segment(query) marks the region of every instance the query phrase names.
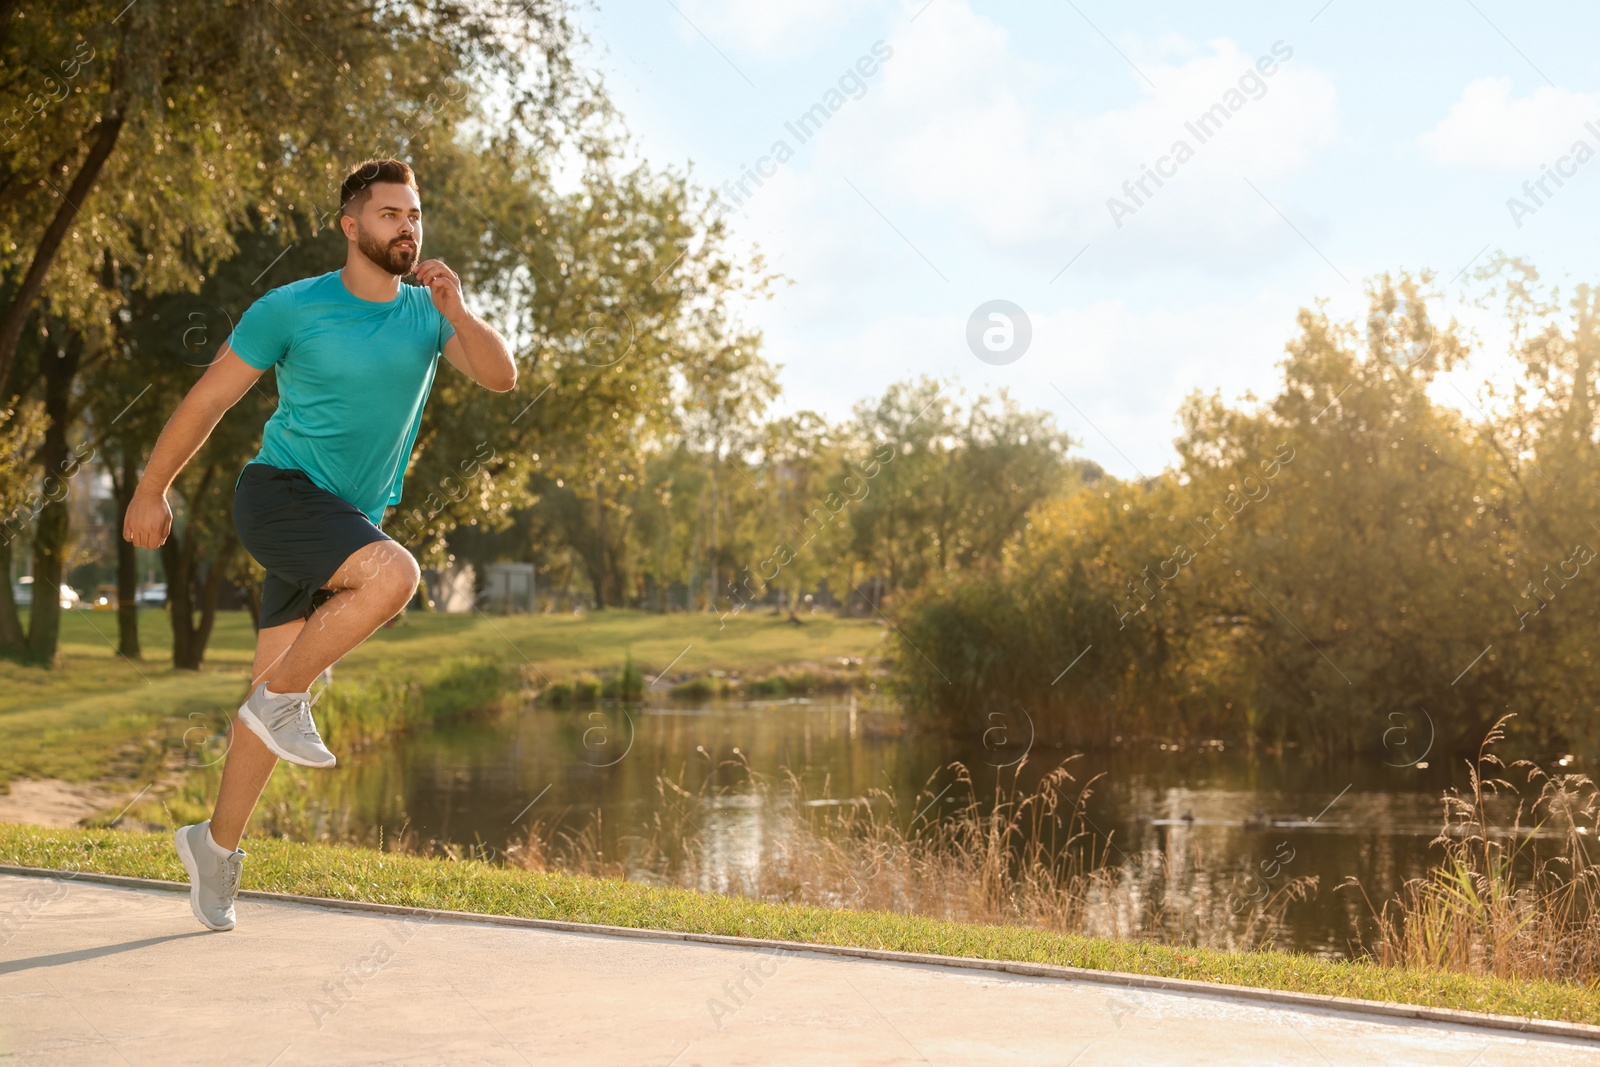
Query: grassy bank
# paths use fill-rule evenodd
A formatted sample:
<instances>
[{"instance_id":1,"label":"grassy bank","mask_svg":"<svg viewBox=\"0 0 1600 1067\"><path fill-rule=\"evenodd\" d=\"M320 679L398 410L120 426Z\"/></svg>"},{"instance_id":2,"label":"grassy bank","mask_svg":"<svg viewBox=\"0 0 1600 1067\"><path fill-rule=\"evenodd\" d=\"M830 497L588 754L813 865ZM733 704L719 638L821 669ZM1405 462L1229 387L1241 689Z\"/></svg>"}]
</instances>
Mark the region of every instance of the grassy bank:
<instances>
[{"instance_id":1,"label":"grassy bank","mask_svg":"<svg viewBox=\"0 0 1600 1067\"><path fill-rule=\"evenodd\" d=\"M1600 1024L1600 999L1592 989L1541 981L1510 981L1466 974L1388 967L1362 962L1333 962L1279 952L1233 953L1065 935L1023 927L954 922L889 913L836 910L807 905L775 904L606 879L519 870L470 861L453 862L392 853L254 839L243 882L246 888L352 900L642 928L700 932L1063 965L1484 1012ZM0 823L0 863L183 881L185 877L167 836L104 830L54 830Z\"/></svg>"},{"instance_id":2,"label":"grassy bank","mask_svg":"<svg viewBox=\"0 0 1600 1067\"><path fill-rule=\"evenodd\" d=\"M629 656L652 692L664 692L670 683L651 684L670 664L673 677L720 671L754 678L813 669L814 665L874 655L884 630L871 622L816 616L797 628L780 618L753 614L731 618L722 626L713 615L656 615L632 610L586 614L509 616L409 614L400 624L383 629L339 663L327 707L331 737L358 742L390 727L400 706L400 719L444 707L464 693L484 693L485 677L497 684L543 688L562 679L619 668ZM185 761L185 746L225 719L244 694L255 632L245 612L219 613L205 668L198 672L171 670L169 620L161 610L140 613L144 660L132 664L115 655L115 618L107 613L76 611L64 615L60 666L49 670L0 660L0 787L15 777L147 781ZM441 696L425 706L399 691L436 682L454 670L456 685L436 684Z\"/></svg>"}]
</instances>

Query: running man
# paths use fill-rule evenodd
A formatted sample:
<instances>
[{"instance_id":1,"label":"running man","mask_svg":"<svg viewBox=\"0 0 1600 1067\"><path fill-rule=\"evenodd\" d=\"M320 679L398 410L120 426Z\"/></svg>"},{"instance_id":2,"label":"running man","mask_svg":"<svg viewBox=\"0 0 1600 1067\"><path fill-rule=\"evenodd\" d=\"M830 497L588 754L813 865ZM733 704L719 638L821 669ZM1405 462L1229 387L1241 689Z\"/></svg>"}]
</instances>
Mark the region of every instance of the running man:
<instances>
[{"instance_id":1,"label":"running man","mask_svg":"<svg viewBox=\"0 0 1600 1067\"><path fill-rule=\"evenodd\" d=\"M339 223L349 243L343 268L272 289L250 305L210 366L178 406L158 439L127 512L123 535L140 548L163 544L173 521L165 493L223 416L268 368L276 368L279 404L264 426L261 448L237 478L233 517L241 544L266 569L250 695L237 712L212 819L177 830L175 845L191 880L191 910L212 930L232 930L243 859L239 839L279 758L308 767L333 767L335 759L318 734L310 709L310 685L317 676L402 610L417 590L420 571L411 553L379 529L385 508L401 499L402 482L441 351L448 361L485 388L503 393L517 384L516 364L503 338L465 307L458 276L440 260L419 261L424 228L415 177L406 162L377 158L360 163L341 184ZM409 272L427 287L402 285Z\"/></svg>"}]
</instances>

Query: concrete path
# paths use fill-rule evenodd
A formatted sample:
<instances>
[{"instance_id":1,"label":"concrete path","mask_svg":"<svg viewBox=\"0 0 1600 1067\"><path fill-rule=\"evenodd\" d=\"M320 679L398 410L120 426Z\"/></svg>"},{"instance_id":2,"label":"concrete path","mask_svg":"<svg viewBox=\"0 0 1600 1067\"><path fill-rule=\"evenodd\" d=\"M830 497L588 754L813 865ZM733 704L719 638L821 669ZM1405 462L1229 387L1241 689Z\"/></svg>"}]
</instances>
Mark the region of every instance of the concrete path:
<instances>
[{"instance_id":1,"label":"concrete path","mask_svg":"<svg viewBox=\"0 0 1600 1067\"><path fill-rule=\"evenodd\" d=\"M1419 1064L1459 1067L1600 1065L1600 1045L1567 1039L1264 1004L1222 996L1109 987L1103 984L795 952L388 916L276 901L241 900L239 928L221 935L201 930L178 893L0 874L0 1064L196 1064L615 1065L670 1067L719 1064L974 1065L1220 1064L1325 1067Z\"/></svg>"}]
</instances>

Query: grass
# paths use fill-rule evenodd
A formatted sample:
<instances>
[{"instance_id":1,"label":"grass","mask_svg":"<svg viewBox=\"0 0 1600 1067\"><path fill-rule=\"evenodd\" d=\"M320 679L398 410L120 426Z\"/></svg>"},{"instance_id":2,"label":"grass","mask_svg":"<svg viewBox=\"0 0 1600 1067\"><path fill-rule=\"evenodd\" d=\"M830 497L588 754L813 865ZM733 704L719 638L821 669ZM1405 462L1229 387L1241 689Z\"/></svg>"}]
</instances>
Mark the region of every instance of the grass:
<instances>
[{"instance_id":1,"label":"grass","mask_svg":"<svg viewBox=\"0 0 1600 1067\"><path fill-rule=\"evenodd\" d=\"M1453 788L1444 796L1445 824L1434 844L1442 847L1445 857L1423 877L1411 879L1395 897L1374 910L1377 928L1372 952L1380 961L1433 968L1493 973L1505 977L1567 980L1600 990L1600 854L1592 835L1600 812L1600 791L1586 774L1549 774L1529 760L1506 765L1491 749L1504 738L1508 714L1495 724L1482 744L1465 793ZM1518 796L1515 812L1505 826L1490 816L1491 799L1508 794ZM1518 790L1509 776L1521 771L1527 793ZM1553 848L1544 846L1540 831L1557 842Z\"/></svg>"},{"instance_id":2,"label":"grass","mask_svg":"<svg viewBox=\"0 0 1600 1067\"><path fill-rule=\"evenodd\" d=\"M1230 952L1077 936L1021 926L961 922L877 911L852 911L801 904L781 904L608 879L516 869L469 860L454 861L370 850L257 838L245 866L245 888L348 900L641 928L707 933L1070 966L1600 1025L1600 999L1590 989L1538 980L1516 981L1460 973L1379 966L1369 962L1336 962L1278 952ZM166 835L107 830L65 830L0 823L0 863L181 881L186 877Z\"/></svg>"},{"instance_id":3,"label":"grass","mask_svg":"<svg viewBox=\"0 0 1600 1067\"><path fill-rule=\"evenodd\" d=\"M848 804L808 796L801 778L786 768L776 779L756 772L742 754L707 769L697 789L685 788L683 779L657 775L653 823L645 833L629 838L626 859L604 849L598 811L579 829L558 829L559 817L534 821L522 839L507 846L506 861L526 869L623 878L747 896L774 902L879 910L990 924L1023 924L1051 931L1237 950L1267 946L1280 929L1287 897L1232 914L1221 899L1174 890L1159 853L1138 854L1113 867L1107 843L1091 828L1085 809L1093 782L1078 784L1069 767L1078 757L1065 759L1029 789L1019 788L1027 758L1012 766L1010 783L997 779L991 799L982 804L970 772L959 760L938 769L933 777L953 776L937 796L930 782L903 812L893 792L875 787ZM732 872L715 835L705 832L703 812L725 808L729 801L744 802L774 817L760 864ZM930 820L921 817L940 795L955 804ZM397 846L414 852L410 840Z\"/></svg>"},{"instance_id":4,"label":"grass","mask_svg":"<svg viewBox=\"0 0 1600 1067\"><path fill-rule=\"evenodd\" d=\"M808 797L802 779L786 768L777 778L757 773L742 754L705 769L697 789L684 788L684 777L656 776L652 822L644 831L607 850L598 808L579 828L564 828L556 815L535 819L521 839L506 845L505 863L529 870L621 879L743 896L774 903L871 910L990 925L1023 925L1054 933L1237 952L1270 948L1288 932L1287 908L1316 890L1315 877L1292 879L1264 898L1243 908L1205 882L1191 878L1191 866L1158 849L1116 854L1092 824L1085 808L1096 779L1080 784L1070 771L1078 756L1067 757L1026 790L1020 784L1027 758L1012 766L1009 784L1001 777L984 803L966 766L957 760L939 768L905 810L891 791L874 788L850 802ZM732 801L764 812L762 858L758 864L731 866L719 835L705 832L705 813L725 809ZM389 843L391 850L418 853L415 834ZM955 805L931 819L922 818L940 797ZM433 844L449 858L463 858L459 846ZM932 785L948 773L954 779L936 795ZM343 842L371 846L371 837Z\"/></svg>"},{"instance_id":5,"label":"grass","mask_svg":"<svg viewBox=\"0 0 1600 1067\"><path fill-rule=\"evenodd\" d=\"M243 698L255 639L249 617L242 611L219 612L205 668L195 673L170 668L171 633L164 611L140 613L144 660L131 664L115 654L116 620L110 613L79 611L64 613L59 666L49 670L0 660L0 790L15 777L91 780L150 780L172 765L198 723L215 723ZM362 687L422 682L448 661L475 663L537 687L596 670L621 669L630 658L646 691L666 691L668 682L650 683L671 664L674 674L720 670L756 674L805 669L809 664L874 654L885 631L873 622L817 615L798 628L779 617L750 614L719 623L714 615L609 610L578 615L409 614L394 627L384 628L339 663L335 693L348 681Z\"/></svg>"}]
</instances>

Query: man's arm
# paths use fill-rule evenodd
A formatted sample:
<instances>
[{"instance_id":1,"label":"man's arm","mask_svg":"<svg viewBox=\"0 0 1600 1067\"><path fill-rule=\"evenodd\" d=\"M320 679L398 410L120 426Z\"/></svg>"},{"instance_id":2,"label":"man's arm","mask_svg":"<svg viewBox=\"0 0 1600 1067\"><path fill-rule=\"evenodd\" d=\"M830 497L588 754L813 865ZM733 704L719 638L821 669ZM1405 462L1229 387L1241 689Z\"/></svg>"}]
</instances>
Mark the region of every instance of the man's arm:
<instances>
[{"instance_id":1,"label":"man's arm","mask_svg":"<svg viewBox=\"0 0 1600 1067\"><path fill-rule=\"evenodd\" d=\"M496 392L505 392L514 388L517 381L516 363L502 337L486 323L466 308L458 275L440 260L427 260L415 267L415 276L428 287L435 307L455 329L455 334L445 344L442 351L448 361L479 384Z\"/></svg>"},{"instance_id":2,"label":"man's arm","mask_svg":"<svg viewBox=\"0 0 1600 1067\"><path fill-rule=\"evenodd\" d=\"M461 318L451 322L457 333L447 341L442 351L448 361L481 385L496 392L505 392L515 388L517 377L516 365L504 341L496 331L470 312L464 312Z\"/></svg>"},{"instance_id":3,"label":"man's arm","mask_svg":"<svg viewBox=\"0 0 1600 1067\"><path fill-rule=\"evenodd\" d=\"M141 548L155 548L164 543L171 530L172 514L165 495L178 474L200 448L225 413L232 407L264 372L244 362L224 343L217 358L187 394L164 426L126 512L123 537Z\"/></svg>"}]
</instances>

